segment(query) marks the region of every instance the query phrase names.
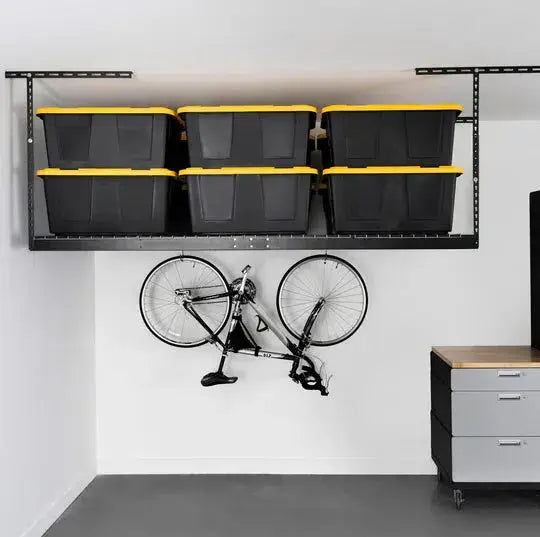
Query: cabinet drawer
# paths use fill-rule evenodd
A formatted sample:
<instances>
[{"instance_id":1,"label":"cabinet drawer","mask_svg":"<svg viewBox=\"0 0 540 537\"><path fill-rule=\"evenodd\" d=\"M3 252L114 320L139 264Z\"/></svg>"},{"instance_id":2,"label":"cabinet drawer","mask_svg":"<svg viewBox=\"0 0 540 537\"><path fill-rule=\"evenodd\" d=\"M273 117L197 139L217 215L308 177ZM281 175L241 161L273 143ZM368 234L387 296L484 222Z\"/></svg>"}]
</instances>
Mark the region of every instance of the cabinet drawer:
<instances>
[{"instance_id":1,"label":"cabinet drawer","mask_svg":"<svg viewBox=\"0 0 540 537\"><path fill-rule=\"evenodd\" d=\"M531 391L540 390L540 369L533 368L513 369L501 368L499 369L453 369L451 373L451 389L457 391L487 391L491 390L496 391Z\"/></svg>"},{"instance_id":2,"label":"cabinet drawer","mask_svg":"<svg viewBox=\"0 0 540 537\"><path fill-rule=\"evenodd\" d=\"M456 482L540 482L540 437L504 437L469 437L452 439L452 479Z\"/></svg>"},{"instance_id":3,"label":"cabinet drawer","mask_svg":"<svg viewBox=\"0 0 540 537\"><path fill-rule=\"evenodd\" d=\"M452 435L457 436L495 436L499 435L540 436L540 392L485 392L452 392Z\"/></svg>"}]
</instances>

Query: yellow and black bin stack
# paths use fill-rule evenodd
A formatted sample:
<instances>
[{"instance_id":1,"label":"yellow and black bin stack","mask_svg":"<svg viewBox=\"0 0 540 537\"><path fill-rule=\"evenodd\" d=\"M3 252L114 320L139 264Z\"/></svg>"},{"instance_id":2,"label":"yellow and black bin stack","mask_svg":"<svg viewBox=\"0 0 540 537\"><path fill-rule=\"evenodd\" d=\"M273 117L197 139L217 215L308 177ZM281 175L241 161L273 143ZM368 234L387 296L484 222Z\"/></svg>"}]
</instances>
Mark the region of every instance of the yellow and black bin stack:
<instances>
[{"instance_id":1,"label":"yellow and black bin stack","mask_svg":"<svg viewBox=\"0 0 540 537\"><path fill-rule=\"evenodd\" d=\"M137 108L125 107L80 107L76 108L41 108L36 113L44 122L49 167L36 172L44 181L50 232L61 235L71 234L84 235L101 234L106 235L167 234L173 202L172 192L178 169L186 162L181 140L181 121L175 111L160 107Z\"/></svg>"},{"instance_id":2,"label":"yellow and black bin stack","mask_svg":"<svg viewBox=\"0 0 540 537\"><path fill-rule=\"evenodd\" d=\"M384 105L333 105L323 108L321 125L327 132L326 158L327 168L322 171L328 187L328 202L332 232L339 233L371 232L434 233L450 232L452 227L456 179L463 171L452 165L452 158L455 122L462 110L461 106L453 104L388 104Z\"/></svg>"},{"instance_id":3,"label":"yellow and black bin stack","mask_svg":"<svg viewBox=\"0 0 540 537\"><path fill-rule=\"evenodd\" d=\"M309 130L315 126L316 109L308 105L236 105L232 106L183 106L177 112L186 125L190 168L179 171L179 177L184 178L188 186L192 231L197 234L302 233L307 232L312 178L317 175L317 170L309 167Z\"/></svg>"}]
</instances>

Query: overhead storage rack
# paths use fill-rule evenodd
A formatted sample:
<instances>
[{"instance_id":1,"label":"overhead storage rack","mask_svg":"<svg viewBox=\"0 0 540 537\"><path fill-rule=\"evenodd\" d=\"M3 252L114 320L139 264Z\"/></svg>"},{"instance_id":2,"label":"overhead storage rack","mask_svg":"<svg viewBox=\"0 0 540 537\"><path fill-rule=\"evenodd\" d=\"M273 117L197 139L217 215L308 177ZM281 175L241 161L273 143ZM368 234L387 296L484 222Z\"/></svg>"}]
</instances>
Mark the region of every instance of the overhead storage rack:
<instances>
[{"instance_id":1,"label":"overhead storage rack","mask_svg":"<svg viewBox=\"0 0 540 537\"><path fill-rule=\"evenodd\" d=\"M472 116L458 116L457 123L472 124L473 228L472 234L409 234L391 233L369 234L345 234L331 235L310 230L304 235L277 234L273 235L201 235L101 236L72 236L36 235L35 227L34 189L36 178L34 151L34 79L99 79L132 78L133 71L7 71L4 76L9 79L25 79L26 83L28 213L28 245L31 250L169 250L177 251L192 250L271 249L325 250L334 249L474 249L479 247L479 183L480 177L479 154L479 111L480 101L479 84L481 75L540 73L540 66L469 66L465 67L427 67L415 68L416 75L472 75Z\"/></svg>"}]
</instances>

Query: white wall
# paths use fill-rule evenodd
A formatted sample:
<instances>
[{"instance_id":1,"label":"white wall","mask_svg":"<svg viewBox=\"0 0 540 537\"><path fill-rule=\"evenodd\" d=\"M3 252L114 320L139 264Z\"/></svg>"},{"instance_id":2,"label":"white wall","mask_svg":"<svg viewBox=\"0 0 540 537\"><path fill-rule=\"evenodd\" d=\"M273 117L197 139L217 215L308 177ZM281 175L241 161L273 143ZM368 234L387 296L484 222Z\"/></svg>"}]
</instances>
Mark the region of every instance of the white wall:
<instances>
[{"instance_id":1,"label":"white wall","mask_svg":"<svg viewBox=\"0 0 540 537\"><path fill-rule=\"evenodd\" d=\"M367 69L396 71L413 67L415 62L426 65L512 64L517 61L532 66L536 60L538 4L533 0L515 0L510 11L502 0L496 0L488 11L483 3L464 0L410 0L406 7L394 1L384 0L367 4L352 0L275 0L271 2L248 2L244 0L154 0L150 10L147 0L132 0L128 10L124 3L101 0L80 4L74 14L69 0L50 0L46 3L30 0L30 4L10 3L4 31L0 33L0 48L8 51L12 65L32 64L33 68L138 69L142 71L180 74L317 72L342 73ZM17 30L31 24L33 29L23 44ZM508 37L501 43L502 32ZM461 28L458 40L455 32ZM45 50L48 54L34 54Z\"/></svg>"},{"instance_id":2,"label":"white wall","mask_svg":"<svg viewBox=\"0 0 540 537\"><path fill-rule=\"evenodd\" d=\"M179 106L185 104L308 103L319 106L336 103L425 102L456 102L470 104L471 81L469 76L415 76L413 67L447 65L533 65L538 61L540 4L535 0L513 0L510 9L507 1L492 0L486 10L486 2L465 0L410 0L406 3L393 0L366 1L352 0L151 0L132 0L128 2L105 0L78 3L75 11L70 0L28 0L24 2L7 2L0 25L0 54L11 69L134 69L135 80L41 81L60 96L64 105L102 104ZM482 119L540 119L540 77L532 75L488 76L482 83Z\"/></svg>"},{"instance_id":3,"label":"white wall","mask_svg":"<svg viewBox=\"0 0 540 537\"><path fill-rule=\"evenodd\" d=\"M429 353L431 345L527 344L529 340L528 193L540 186L536 172L540 123L482 123L481 128L481 248L476 251L345 251L336 253L353 262L365 277L371 302L365 323L354 337L339 346L318 351L334 374L328 399L303 390L287 379L287 363L233 357L229 369L241 378L234 386L201 388L199 379L217 366L216 350L208 346L190 350L175 349L158 341L145 328L138 313L138 293L141 282L151 267L171 254L164 252L96 253L96 333L98 436L98 470L103 473L166 473L229 472L288 473L431 473L434 469L429 453ZM218 264L230 278L248 262L255 267L254 279L259 288L262 302L272 307L279 278L292 263L311 252L288 251L272 252L201 252L202 256Z\"/></svg>"},{"instance_id":4,"label":"white wall","mask_svg":"<svg viewBox=\"0 0 540 537\"><path fill-rule=\"evenodd\" d=\"M93 252L29 252L26 240L26 209L25 110L20 98L25 96L24 83L15 86L1 78L0 83L0 416L0 536L5 537L39 537L95 475L95 375L94 332L94 265Z\"/></svg>"}]
</instances>

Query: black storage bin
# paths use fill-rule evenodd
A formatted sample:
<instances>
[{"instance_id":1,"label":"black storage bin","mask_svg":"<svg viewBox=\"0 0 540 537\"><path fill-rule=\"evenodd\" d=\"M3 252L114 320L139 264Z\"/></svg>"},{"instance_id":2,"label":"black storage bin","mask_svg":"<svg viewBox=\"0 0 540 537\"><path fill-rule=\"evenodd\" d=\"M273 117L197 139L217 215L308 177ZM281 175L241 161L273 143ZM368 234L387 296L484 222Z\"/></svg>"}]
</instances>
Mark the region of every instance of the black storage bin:
<instances>
[{"instance_id":1,"label":"black storage bin","mask_svg":"<svg viewBox=\"0 0 540 537\"><path fill-rule=\"evenodd\" d=\"M37 171L37 175L43 178L44 182L50 232L57 234L75 234L79 235L98 234L145 234L166 233L169 209L174 200L170 200L172 183L176 179L176 172L164 169L137 170L127 169L91 169L63 170L49 168Z\"/></svg>"},{"instance_id":2,"label":"black storage bin","mask_svg":"<svg viewBox=\"0 0 540 537\"><path fill-rule=\"evenodd\" d=\"M82 107L78 108L42 108L37 110L37 114L44 122L49 167L64 169L73 169L99 167L108 168L130 168L137 169L166 168L177 170L182 165L181 142L181 121L173 110L159 107L141 108L117 107Z\"/></svg>"},{"instance_id":3,"label":"black storage bin","mask_svg":"<svg viewBox=\"0 0 540 537\"><path fill-rule=\"evenodd\" d=\"M306 233L308 226L311 181L317 174L317 170L307 167L280 168L262 167L212 169L192 168L180 171L179 175L187 179L189 195L192 229L194 233L222 234L233 233Z\"/></svg>"},{"instance_id":4,"label":"black storage bin","mask_svg":"<svg viewBox=\"0 0 540 537\"><path fill-rule=\"evenodd\" d=\"M178 108L178 114L185 120L188 139L190 164L195 167L216 168L231 166L282 167L305 166L308 161L308 144L309 130L315 126L316 108L306 105L275 106L269 105L253 106L189 106Z\"/></svg>"},{"instance_id":5,"label":"black storage bin","mask_svg":"<svg viewBox=\"0 0 540 537\"><path fill-rule=\"evenodd\" d=\"M460 105L450 104L419 105L333 105L323 108L321 126L326 129L329 137L331 165L355 167L376 166L419 166L434 167L452 164L452 158L455 122L462 109Z\"/></svg>"},{"instance_id":6,"label":"black storage bin","mask_svg":"<svg viewBox=\"0 0 540 537\"><path fill-rule=\"evenodd\" d=\"M324 178L328 180L329 203L331 210L332 231L337 233L370 232L449 232L452 228L456 178L462 173L462 169L450 166L432 168L410 167L375 167L359 168L333 167L323 171Z\"/></svg>"}]
</instances>

